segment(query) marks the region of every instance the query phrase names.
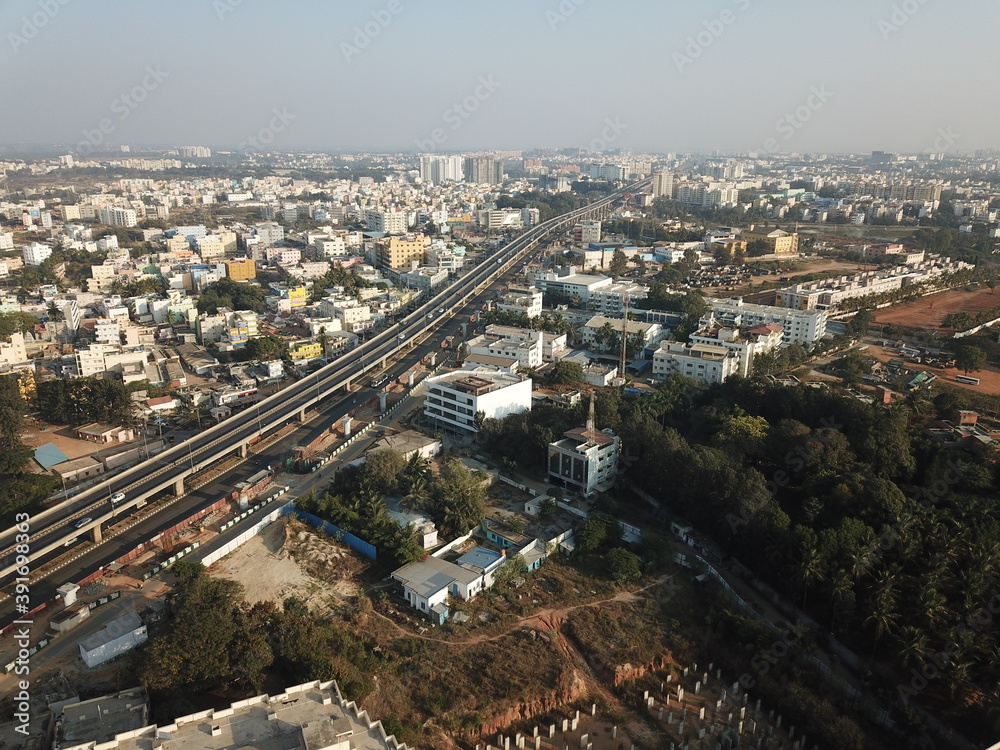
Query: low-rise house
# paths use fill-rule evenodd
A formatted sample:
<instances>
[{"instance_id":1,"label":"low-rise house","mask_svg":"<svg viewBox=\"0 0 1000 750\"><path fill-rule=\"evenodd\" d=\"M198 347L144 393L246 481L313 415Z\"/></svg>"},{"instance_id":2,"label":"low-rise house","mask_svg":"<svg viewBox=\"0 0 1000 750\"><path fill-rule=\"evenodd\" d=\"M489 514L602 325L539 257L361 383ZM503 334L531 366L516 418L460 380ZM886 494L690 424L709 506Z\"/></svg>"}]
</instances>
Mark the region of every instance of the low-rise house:
<instances>
[{"instance_id":1,"label":"low-rise house","mask_svg":"<svg viewBox=\"0 0 1000 750\"><path fill-rule=\"evenodd\" d=\"M99 443L128 442L135 438L135 434L133 430L129 428L93 423L76 428L75 433L78 439L86 440Z\"/></svg>"},{"instance_id":2,"label":"low-rise house","mask_svg":"<svg viewBox=\"0 0 1000 750\"><path fill-rule=\"evenodd\" d=\"M92 668L119 656L146 642L148 638L145 625L134 611L128 611L108 624L104 629L79 642L80 655L87 666Z\"/></svg>"},{"instance_id":3,"label":"low-rise house","mask_svg":"<svg viewBox=\"0 0 1000 750\"><path fill-rule=\"evenodd\" d=\"M434 622L442 625L449 615L447 600L449 596L469 600L493 584L492 574L505 560L505 556L480 547L476 547L453 562L431 556L423 560L405 565L392 573L392 577L402 586L404 598L411 606L428 616Z\"/></svg>"}]
</instances>

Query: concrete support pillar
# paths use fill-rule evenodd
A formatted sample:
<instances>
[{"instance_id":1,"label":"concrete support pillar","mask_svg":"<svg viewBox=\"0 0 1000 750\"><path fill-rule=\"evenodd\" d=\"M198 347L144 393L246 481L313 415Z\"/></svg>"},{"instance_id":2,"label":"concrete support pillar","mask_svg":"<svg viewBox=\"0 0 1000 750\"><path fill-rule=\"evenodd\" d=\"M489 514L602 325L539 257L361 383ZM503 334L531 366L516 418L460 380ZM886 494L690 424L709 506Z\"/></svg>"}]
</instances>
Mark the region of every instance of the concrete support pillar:
<instances>
[{"instance_id":1,"label":"concrete support pillar","mask_svg":"<svg viewBox=\"0 0 1000 750\"><path fill-rule=\"evenodd\" d=\"M173 489L175 496L180 497L183 495L185 491L183 478L179 478L175 480Z\"/></svg>"},{"instance_id":2,"label":"concrete support pillar","mask_svg":"<svg viewBox=\"0 0 1000 750\"><path fill-rule=\"evenodd\" d=\"M351 426L353 421L353 417L345 416L342 421L344 431L344 435L345 439L351 437Z\"/></svg>"},{"instance_id":3,"label":"concrete support pillar","mask_svg":"<svg viewBox=\"0 0 1000 750\"><path fill-rule=\"evenodd\" d=\"M298 413L298 419L301 423L306 421L306 414L307 410L306 407L302 407Z\"/></svg>"},{"instance_id":4,"label":"concrete support pillar","mask_svg":"<svg viewBox=\"0 0 1000 750\"><path fill-rule=\"evenodd\" d=\"M407 373L408 384L408 387L412 388L414 384L415 372L411 371Z\"/></svg>"},{"instance_id":5,"label":"concrete support pillar","mask_svg":"<svg viewBox=\"0 0 1000 750\"><path fill-rule=\"evenodd\" d=\"M238 447L238 456L245 459L248 455L248 443L241 443Z\"/></svg>"},{"instance_id":6,"label":"concrete support pillar","mask_svg":"<svg viewBox=\"0 0 1000 750\"><path fill-rule=\"evenodd\" d=\"M102 534L100 524L96 525L90 530L91 534L91 539L95 544L102 541Z\"/></svg>"},{"instance_id":7,"label":"concrete support pillar","mask_svg":"<svg viewBox=\"0 0 1000 750\"><path fill-rule=\"evenodd\" d=\"M462 336L463 338L467 338L468 334L467 332L468 330L468 322L464 322L461 324Z\"/></svg>"},{"instance_id":8,"label":"concrete support pillar","mask_svg":"<svg viewBox=\"0 0 1000 750\"><path fill-rule=\"evenodd\" d=\"M378 395L380 408L380 413L384 413L387 409L387 393L384 391L380 391Z\"/></svg>"}]
</instances>

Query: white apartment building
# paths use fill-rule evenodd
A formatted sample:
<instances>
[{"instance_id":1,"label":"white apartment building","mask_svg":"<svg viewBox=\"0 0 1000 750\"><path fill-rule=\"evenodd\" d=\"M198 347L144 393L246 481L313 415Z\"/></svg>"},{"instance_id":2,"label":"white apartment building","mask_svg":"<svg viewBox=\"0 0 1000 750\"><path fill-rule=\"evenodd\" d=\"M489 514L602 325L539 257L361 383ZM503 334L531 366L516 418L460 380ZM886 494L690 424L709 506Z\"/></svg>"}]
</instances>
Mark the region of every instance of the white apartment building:
<instances>
[{"instance_id":1,"label":"white apartment building","mask_svg":"<svg viewBox=\"0 0 1000 750\"><path fill-rule=\"evenodd\" d=\"M25 265L32 266L38 266L52 255L53 251L51 247L40 243L32 242L22 248L22 256Z\"/></svg>"},{"instance_id":2,"label":"white apartment building","mask_svg":"<svg viewBox=\"0 0 1000 750\"><path fill-rule=\"evenodd\" d=\"M14 249L13 234L12 232L4 231L0 231L0 251L9 250Z\"/></svg>"},{"instance_id":3,"label":"white apartment building","mask_svg":"<svg viewBox=\"0 0 1000 750\"><path fill-rule=\"evenodd\" d=\"M423 410L425 418L440 429L463 433L477 433L476 416L481 413L485 418L502 419L510 415L531 410L532 381L528 378L503 374L482 369L452 372L427 379Z\"/></svg>"},{"instance_id":4,"label":"white apartment building","mask_svg":"<svg viewBox=\"0 0 1000 750\"><path fill-rule=\"evenodd\" d=\"M119 243L117 235L107 235L97 240L96 245L96 249L101 252L107 252L107 251L119 248Z\"/></svg>"},{"instance_id":5,"label":"white apartment building","mask_svg":"<svg viewBox=\"0 0 1000 750\"><path fill-rule=\"evenodd\" d=\"M607 315L624 315L625 309L625 300L628 296L630 306L634 306L635 302L646 298L648 294L648 288L643 285L634 283L620 282L601 287L590 292L587 304L587 309Z\"/></svg>"},{"instance_id":6,"label":"white apartment building","mask_svg":"<svg viewBox=\"0 0 1000 750\"><path fill-rule=\"evenodd\" d=\"M526 343L534 343L541 336L541 357L543 362L552 362L562 358L563 354L568 350L568 338L566 334L557 334L507 326L495 325L488 325L485 333L486 339L495 340L502 340Z\"/></svg>"},{"instance_id":7,"label":"white apartment building","mask_svg":"<svg viewBox=\"0 0 1000 750\"><path fill-rule=\"evenodd\" d=\"M420 177L423 182L438 184L448 181L459 182L464 178L463 171L464 162L462 156L450 156L422 155L420 161Z\"/></svg>"},{"instance_id":8,"label":"white apartment building","mask_svg":"<svg viewBox=\"0 0 1000 750\"><path fill-rule=\"evenodd\" d=\"M10 271L8 263L5 261L0 261L0 279L7 279L10 275Z\"/></svg>"},{"instance_id":9,"label":"white apartment building","mask_svg":"<svg viewBox=\"0 0 1000 750\"><path fill-rule=\"evenodd\" d=\"M275 247L270 247L265 250L264 257L269 262L284 266L298 264L301 260L301 250L297 248Z\"/></svg>"},{"instance_id":10,"label":"white apartment building","mask_svg":"<svg viewBox=\"0 0 1000 750\"><path fill-rule=\"evenodd\" d=\"M28 361L24 335L21 331L15 331L7 341L0 340L0 365L9 366L17 365Z\"/></svg>"},{"instance_id":11,"label":"white apartment building","mask_svg":"<svg viewBox=\"0 0 1000 750\"><path fill-rule=\"evenodd\" d=\"M95 341L99 344L108 344L118 346L121 344L121 327L117 319L107 318L100 318L95 321Z\"/></svg>"},{"instance_id":12,"label":"white apartment building","mask_svg":"<svg viewBox=\"0 0 1000 750\"><path fill-rule=\"evenodd\" d=\"M667 341L663 341L653 357L653 377L662 380L672 374L679 374L708 384L724 382L730 376L739 373L740 363L737 353L719 345L703 344L686 344Z\"/></svg>"},{"instance_id":13,"label":"white apartment building","mask_svg":"<svg viewBox=\"0 0 1000 750\"><path fill-rule=\"evenodd\" d=\"M832 310L846 300L892 292L907 286L932 280L946 274L974 267L962 261L946 259L933 255L924 260L910 265L903 265L882 271L872 271L820 281L798 284L777 291L778 306L801 310Z\"/></svg>"},{"instance_id":14,"label":"white apartment building","mask_svg":"<svg viewBox=\"0 0 1000 750\"><path fill-rule=\"evenodd\" d=\"M571 298L575 295L579 296L582 304L586 306L592 293L604 287L609 286L615 282L611 277L580 274L561 276L553 272L547 272L536 279L535 286L543 292L548 291L565 295Z\"/></svg>"},{"instance_id":15,"label":"white apartment building","mask_svg":"<svg viewBox=\"0 0 1000 750\"><path fill-rule=\"evenodd\" d=\"M77 349L76 354L77 373L79 377L89 377L102 376L107 368L105 359L107 355L112 355L120 352L120 347L113 344L98 344L85 348Z\"/></svg>"},{"instance_id":16,"label":"white apartment building","mask_svg":"<svg viewBox=\"0 0 1000 750\"><path fill-rule=\"evenodd\" d=\"M355 334L372 327L371 309L369 305L359 303L352 297L334 295L321 300L317 307L317 311L320 317L334 318L339 321L341 330Z\"/></svg>"},{"instance_id":17,"label":"white apartment building","mask_svg":"<svg viewBox=\"0 0 1000 750\"><path fill-rule=\"evenodd\" d=\"M585 245L600 243L602 235L602 226L601 221L593 220L586 220L578 223L574 228L573 233L573 237L575 241Z\"/></svg>"},{"instance_id":18,"label":"white apartment building","mask_svg":"<svg viewBox=\"0 0 1000 750\"><path fill-rule=\"evenodd\" d=\"M721 346L730 351L735 352L739 362L739 374L747 378L752 372L753 361L756 356L773 351L781 345L783 337L783 330L781 326L773 324L766 324L753 328L743 329L728 327L720 324L711 314L701 319L699 330L690 336L690 343L714 346Z\"/></svg>"},{"instance_id":19,"label":"white apartment building","mask_svg":"<svg viewBox=\"0 0 1000 750\"><path fill-rule=\"evenodd\" d=\"M137 225L138 221L136 210L129 208L124 208L113 206L109 206L100 208L97 213L97 219L99 223L110 226L133 227Z\"/></svg>"},{"instance_id":20,"label":"white apartment building","mask_svg":"<svg viewBox=\"0 0 1000 750\"><path fill-rule=\"evenodd\" d=\"M641 341L643 348L650 348L661 340L666 334L659 323L648 323L632 320L624 324L623 319L607 318L601 315L597 315L589 320L581 329L581 341L584 346L595 348L604 348L599 343L600 336L599 332L607 325L618 335L616 347L620 347L620 336L624 327L629 338L638 337Z\"/></svg>"},{"instance_id":21,"label":"white apartment building","mask_svg":"<svg viewBox=\"0 0 1000 750\"><path fill-rule=\"evenodd\" d=\"M746 303L740 298L725 299L706 299L716 320L725 325L732 327L754 327L771 324L782 326L783 332L782 345L797 344L808 347L823 338L826 334L827 312L820 310L809 310L803 311L784 308Z\"/></svg>"},{"instance_id":22,"label":"white apartment building","mask_svg":"<svg viewBox=\"0 0 1000 750\"><path fill-rule=\"evenodd\" d=\"M197 322L197 330L200 342L204 345L221 341L226 334L228 326L226 316L220 313L215 315L210 315L204 314L199 316Z\"/></svg>"},{"instance_id":23,"label":"white apartment building","mask_svg":"<svg viewBox=\"0 0 1000 750\"><path fill-rule=\"evenodd\" d=\"M446 282L449 277L449 273L446 269L436 266L425 266L420 268L416 268L408 272L399 274L398 281L399 285L408 288L417 289L428 292Z\"/></svg>"},{"instance_id":24,"label":"white apartment building","mask_svg":"<svg viewBox=\"0 0 1000 750\"><path fill-rule=\"evenodd\" d=\"M284 228L279 224L272 222L263 222L255 225L254 228L255 235L262 247L267 248L278 244L284 240Z\"/></svg>"},{"instance_id":25,"label":"white apartment building","mask_svg":"<svg viewBox=\"0 0 1000 750\"><path fill-rule=\"evenodd\" d=\"M197 250L203 261L216 258L224 257L226 252L225 244L223 238L219 235L208 235L195 239Z\"/></svg>"},{"instance_id":26,"label":"white apartment building","mask_svg":"<svg viewBox=\"0 0 1000 750\"><path fill-rule=\"evenodd\" d=\"M652 191L654 198L659 197L672 198L674 190L674 174L665 172L658 172L653 176Z\"/></svg>"},{"instance_id":27,"label":"white apartment building","mask_svg":"<svg viewBox=\"0 0 1000 750\"><path fill-rule=\"evenodd\" d=\"M516 361L521 368L535 368L541 366L543 362L543 339L542 332L536 331L531 338L498 338L485 335L472 338L465 343L470 355L482 355L498 357Z\"/></svg>"},{"instance_id":28,"label":"white apartment building","mask_svg":"<svg viewBox=\"0 0 1000 750\"><path fill-rule=\"evenodd\" d=\"M312 243L317 250L318 258L327 259L342 256L347 253L347 246L342 236L325 236L316 238Z\"/></svg>"},{"instance_id":29,"label":"white apartment building","mask_svg":"<svg viewBox=\"0 0 1000 750\"><path fill-rule=\"evenodd\" d=\"M466 248L459 246L450 247L442 240L434 240L424 253L427 265L436 266L450 272L457 272L463 267L466 257Z\"/></svg>"},{"instance_id":30,"label":"white apartment building","mask_svg":"<svg viewBox=\"0 0 1000 750\"><path fill-rule=\"evenodd\" d=\"M543 308L543 294L539 289L523 286L511 285L503 295L496 305L498 311L516 314L524 314L531 318L541 316Z\"/></svg>"},{"instance_id":31,"label":"white apartment building","mask_svg":"<svg viewBox=\"0 0 1000 750\"><path fill-rule=\"evenodd\" d=\"M408 216L406 212L396 210L392 211L384 211L367 209L364 213L364 219L369 231L390 234L402 234L406 232L408 228Z\"/></svg>"},{"instance_id":32,"label":"white apartment building","mask_svg":"<svg viewBox=\"0 0 1000 750\"><path fill-rule=\"evenodd\" d=\"M487 209L477 211L475 215L477 224L482 229L489 231L494 231L506 229L519 229L523 228L523 219L521 209Z\"/></svg>"}]
</instances>

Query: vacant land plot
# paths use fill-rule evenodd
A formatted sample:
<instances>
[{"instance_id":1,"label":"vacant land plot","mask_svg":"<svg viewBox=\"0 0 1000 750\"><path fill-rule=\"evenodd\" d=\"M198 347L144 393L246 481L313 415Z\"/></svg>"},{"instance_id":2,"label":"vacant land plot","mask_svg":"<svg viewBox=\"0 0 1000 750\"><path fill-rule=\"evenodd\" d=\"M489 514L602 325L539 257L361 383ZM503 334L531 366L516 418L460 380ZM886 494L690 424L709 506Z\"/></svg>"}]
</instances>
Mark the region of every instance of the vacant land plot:
<instances>
[{"instance_id":1,"label":"vacant land plot","mask_svg":"<svg viewBox=\"0 0 1000 750\"><path fill-rule=\"evenodd\" d=\"M945 317L953 313L966 312L972 314L990 310L1000 305L1000 296L987 289L973 291L953 290L927 296L913 302L898 305L878 311L875 324L895 324L910 328L942 331L946 330L942 324Z\"/></svg>"},{"instance_id":2,"label":"vacant land plot","mask_svg":"<svg viewBox=\"0 0 1000 750\"><path fill-rule=\"evenodd\" d=\"M364 565L350 553L348 548L302 524L281 519L271 524L263 532L212 566L209 571L212 575L237 581L244 586L246 600L252 604L263 601L271 601L279 605L288 597L299 597L314 611L338 608L356 595L359 590L353 576Z\"/></svg>"}]
</instances>

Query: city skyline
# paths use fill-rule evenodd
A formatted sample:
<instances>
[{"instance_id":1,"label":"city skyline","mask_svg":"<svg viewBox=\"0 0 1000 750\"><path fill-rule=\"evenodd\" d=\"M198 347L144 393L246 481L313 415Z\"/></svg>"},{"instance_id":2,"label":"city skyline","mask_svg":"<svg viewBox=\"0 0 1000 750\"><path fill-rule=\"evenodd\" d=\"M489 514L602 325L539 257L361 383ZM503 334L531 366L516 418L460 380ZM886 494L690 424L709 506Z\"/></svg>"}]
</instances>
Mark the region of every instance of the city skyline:
<instances>
[{"instance_id":1,"label":"city skyline","mask_svg":"<svg viewBox=\"0 0 1000 750\"><path fill-rule=\"evenodd\" d=\"M16 1L0 6L5 75L0 92L20 113L0 124L1 144L61 144L71 150L195 143L218 149L398 152L456 152L492 149L573 148L640 152L763 153L967 152L997 146L989 127L1000 112L995 100L953 84L974 71L995 69L998 55L988 36L1000 8L980 8L975 25L946 5L917 0L800 8L795 15L749 0L733 0L690 7L674 1L652 9L631 1L614 5L596 0L469 6L447 0L416 8L406 0L367 2L340 8L306 2L295 9L235 0L187 0L172 5L170 16L152 4L105 2L98 13L71 2Z\"/></svg>"}]
</instances>

